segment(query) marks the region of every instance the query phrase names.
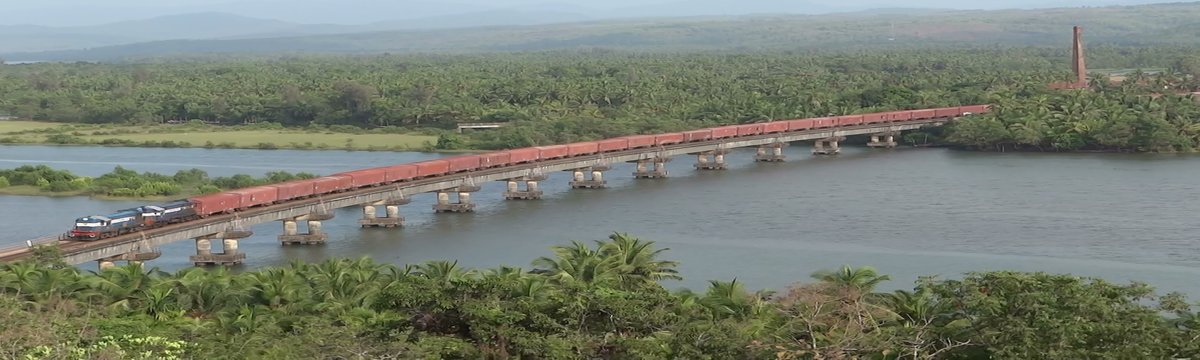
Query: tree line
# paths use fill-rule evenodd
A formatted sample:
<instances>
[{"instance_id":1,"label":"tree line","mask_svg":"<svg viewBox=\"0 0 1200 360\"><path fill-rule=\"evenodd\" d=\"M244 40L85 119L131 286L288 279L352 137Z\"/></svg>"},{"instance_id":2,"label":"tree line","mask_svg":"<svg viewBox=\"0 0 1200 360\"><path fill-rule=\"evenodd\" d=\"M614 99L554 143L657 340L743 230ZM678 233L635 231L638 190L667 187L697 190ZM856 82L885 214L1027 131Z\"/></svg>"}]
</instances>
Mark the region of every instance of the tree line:
<instances>
[{"instance_id":1,"label":"tree line","mask_svg":"<svg viewBox=\"0 0 1200 360\"><path fill-rule=\"evenodd\" d=\"M741 53L642 53L611 51L575 51L505 54L276 57L230 61L182 61L135 64L38 64L0 67L0 111L30 119L71 122L146 124L197 119L229 123L270 122L288 126L337 125L449 129L462 122L509 122L506 128L460 136L447 134L439 143L444 148L498 149L779 119L1004 101L1020 108L1035 107L1040 98L1057 96L1043 85L1069 78L1067 49L1029 48L973 49L890 49L804 52L768 51ZM1115 68L1150 67L1170 69L1165 81L1173 90L1198 88L1200 57L1194 49L1166 47L1097 47L1089 51L1090 65ZM1147 94L1146 89L1109 90L1130 98Z\"/></svg>"},{"instance_id":2,"label":"tree line","mask_svg":"<svg viewBox=\"0 0 1200 360\"><path fill-rule=\"evenodd\" d=\"M78 193L124 197L146 197L203 194L301 179L315 178L315 174L303 173L294 174L282 171L269 172L261 177L240 174L231 176L210 178L206 171L198 169L179 170L173 176L149 172L140 173L118 166L112 171L95 178L76 175L66 170L57 170L44 165L27 165L11 169L0 169L0 189L11 186L32 186L45 193Z\"/></svg>"},{"instance_id":3,"label":"tree line","mask_svg":"<svg viewBox=\"0 0 1200 360\"><path fill-rule=\"evenodd\" d=\"M350 359L385 358L490 359L865 359L1194 358L1200 355L1200 319L1180 294L1156 296L1146 284L1119 284L1067 275L1008 272L971 273L954 280L922 278L912 290L876 291L877 285L890 279L868 267L824 271L781 292L747 290L739 281L712 281L705 291L668 291L661 282L679 279L675 262L663 259L665 249L626 234L615 234L602 241L556 246L552 255L536 259L531 270L505 266L486 270L465 269L447 260L398 267L365 259L302 263L239 273L191 268L169 273L133 264L91 273L61 263L54 248L39 248L34 261L0 265L0 357L34 359L132 358L139 359L229 358L293 359L298 358Z\"/></svg>"}]
</instances>

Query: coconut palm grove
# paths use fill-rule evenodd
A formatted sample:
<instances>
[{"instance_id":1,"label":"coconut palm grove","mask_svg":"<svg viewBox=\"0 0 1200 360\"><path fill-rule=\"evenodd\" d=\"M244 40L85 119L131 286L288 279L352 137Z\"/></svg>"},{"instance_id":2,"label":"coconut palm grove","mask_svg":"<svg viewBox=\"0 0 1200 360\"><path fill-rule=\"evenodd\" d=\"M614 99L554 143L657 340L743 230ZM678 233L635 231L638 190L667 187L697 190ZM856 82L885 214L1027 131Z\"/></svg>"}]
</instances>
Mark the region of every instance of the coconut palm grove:
<instances>
[{"instance_id":1,"label":"coconut palm grove","mask_svg":"<svg viewBox=\"0 0 1200 360\"><path fill-rule=\"evenodd\" d=\"M1058 358L1166 359L1200 357L1200 317L1180 294L1157 295L1145 284L1113 284L1103 280L1039 273L996 272L967 274L955 280L923 278L909 290L879 292L875 287L890 278L869 267L846 267L819 272L786 289L751 291L736 280L712 281L707 289L669 291L667 284L678 277L669 250L627 234L617 233L604 240L558 246L526 268L465 269L448 260L403 266L377 263L368 258L331 260L235 273L194 268L168 273L134 264L92 273L58 263L53 249L43 249L38 261L3 265L0 272L0 357L16 359L188 359L192 358L335 359L417 358L428 359L1005 359Z\"/></svg>"}]
</instances>

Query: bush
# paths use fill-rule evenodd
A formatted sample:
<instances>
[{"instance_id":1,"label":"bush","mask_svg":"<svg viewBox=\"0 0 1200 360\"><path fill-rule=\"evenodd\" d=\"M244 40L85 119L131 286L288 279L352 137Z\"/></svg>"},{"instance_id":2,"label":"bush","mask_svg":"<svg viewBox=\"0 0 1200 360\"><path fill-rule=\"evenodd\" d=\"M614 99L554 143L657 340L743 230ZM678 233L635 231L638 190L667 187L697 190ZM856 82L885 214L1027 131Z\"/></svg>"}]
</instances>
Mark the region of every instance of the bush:
<instances>
[{"instance_id":1,"label":"bush","mask_svg":"<svg viewBox=\"0 0 1200 360\"><path fill-rule=\"evenodd\" d=\"M0 176L0 188L2 188L10 186L9 180L6 177Z\"/></svg>"}]
</instances>

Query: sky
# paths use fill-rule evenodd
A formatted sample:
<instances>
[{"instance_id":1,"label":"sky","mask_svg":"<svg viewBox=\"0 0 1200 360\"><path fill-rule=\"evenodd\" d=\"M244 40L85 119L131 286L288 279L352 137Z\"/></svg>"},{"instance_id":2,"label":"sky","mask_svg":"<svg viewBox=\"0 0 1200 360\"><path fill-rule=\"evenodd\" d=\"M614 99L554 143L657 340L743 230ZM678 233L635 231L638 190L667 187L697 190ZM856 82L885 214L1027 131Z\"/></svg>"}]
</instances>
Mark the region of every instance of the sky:
<instances>
[{"instance_id":1,"label":"sky","mask_svg":"<svg viewBox=\"0 0 1200 360\"><path fill-rule=\"evenodd\" d=\"M656 16L735 15L750 13L821 13L882 8L934 8L979 9L1095 6L1156 3L1170 0L902 0L606 0L0 0L0 25L80 26L149 18L157 16L204 12L218 12L298 23L319 23L357 25L382 21L411 19L498 10L532 12L576 13L601 18Z\"/></svg>"}]
</instances>

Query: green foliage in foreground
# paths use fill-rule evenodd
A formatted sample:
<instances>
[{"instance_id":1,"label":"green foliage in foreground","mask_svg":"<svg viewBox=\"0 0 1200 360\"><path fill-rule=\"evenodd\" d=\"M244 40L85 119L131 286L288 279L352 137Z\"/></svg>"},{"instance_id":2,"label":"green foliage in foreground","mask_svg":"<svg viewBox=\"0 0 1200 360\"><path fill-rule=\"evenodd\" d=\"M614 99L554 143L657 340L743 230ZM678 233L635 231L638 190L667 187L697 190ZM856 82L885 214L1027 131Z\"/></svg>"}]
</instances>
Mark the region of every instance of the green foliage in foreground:
<instances>
[{"instance_id":1,"label":"green foliage in foreground","mask_svg":"<svg viewBox=\"0 0 1200 360\"><path fill-rule=\"evenodd\" d=\"M145 197L208 193L300 179L314 178L315 175L307 173L269 172L264 177L258 178L242 174L226 177L210 178L205 171L198 169L182 170L171 176L149 172L141 173L118 166L111 172L95 178L78 176L64 170L56 170L44 165L27 165L12 169L0 170L0 187L23 185L37 187L41 192L56 193L85 193L89 194L125 197Z\"/></svg>"},{"instance_id":2,"label":"green foliage in foreground","mask_svg":"<svg viewBox=\"0 0 1200 360\"><path fill-rule=\"evenodd\" d=\"M134 265L118 267L94 274L51 261L2 265L0 274L0 358L63 359L92 358L106 354L139 354L145 358L365 359L370 358L481 359L977 359L1084 358L1129 359L1193 358L1199 355L1200 321L1178 294L1158 298L1143 284L1118 285L1095 279L1039 273L996 272L967 274L959 280L922 279L912 291L874 292L874 286L887 279L870 268L848 268L814 274L816 282L800 283L780 293L747 291L739 281L713 281L705 292L668 292L658 281L677 278L674 262L664 260L653 244L619 233L593 246L580 243L555 248L554 255L536 260L533 271L507 267L471 271L443 261L403 267L373 263L370 259L334 260L234 274L223 270L187 269L171 274Z\"/></svg>"}]
</instances>

